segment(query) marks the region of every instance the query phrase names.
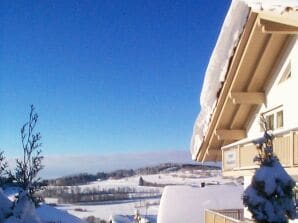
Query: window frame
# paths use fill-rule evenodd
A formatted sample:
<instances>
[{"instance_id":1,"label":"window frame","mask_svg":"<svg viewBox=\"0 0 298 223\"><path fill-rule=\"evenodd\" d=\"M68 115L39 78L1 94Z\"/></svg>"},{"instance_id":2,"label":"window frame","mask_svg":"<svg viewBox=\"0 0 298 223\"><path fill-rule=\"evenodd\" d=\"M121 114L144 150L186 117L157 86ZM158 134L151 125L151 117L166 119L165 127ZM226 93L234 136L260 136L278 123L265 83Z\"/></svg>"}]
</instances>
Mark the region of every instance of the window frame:
<instances>
[{"instance_id":1,"label":"window frame","mask_svg":"<svg viewBox=\"0 0 298 223\"><path fill-rule=\"evenodd\" d=\"M281 105L267 111L261 113L261 115L265 118L266 122L267 125L271 125L269 126L265 126L269 129L267 130L273 130L280 129L284 127L284 110L282 105ZM281 122L280 123L279 121L278 117L280 117L279 114L281 114ZM267 121L270 119L272 121ZM263 131L262 127L261 130L262 131Z\"/></svg>"}]
</instances>

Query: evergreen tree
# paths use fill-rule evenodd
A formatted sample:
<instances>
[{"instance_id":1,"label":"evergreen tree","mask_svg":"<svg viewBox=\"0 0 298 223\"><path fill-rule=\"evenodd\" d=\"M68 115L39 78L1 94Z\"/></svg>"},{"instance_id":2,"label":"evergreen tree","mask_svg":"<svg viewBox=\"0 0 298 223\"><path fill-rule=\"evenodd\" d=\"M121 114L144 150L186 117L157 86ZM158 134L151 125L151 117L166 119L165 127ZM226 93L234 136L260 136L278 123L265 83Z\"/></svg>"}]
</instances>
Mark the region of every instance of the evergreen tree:
<instances>
[{"instance_id":1,"label":"evergreen tree","mask_svg":"<svg viewBox=\"0 0 298 223\"><path fill-rule=\"evenodd\" d=\"M252 214L252 217L258 222L264 223L271 222L288 222L288 219L295 219L296 214L293 189L295 185L295 181L289 176L280 163L277 157L273 154L272 135L268 133L267 128L265 128L264 137L257 142L257 146L259 153L257 157L255 157L254 161L259 162L260 166L256 171L252 179L251 183L244 192L243 199L244 204Z\"/></svg>"},{"instance_id":2,"label":"evergreen tree","mask_svg":"<svg viewBox=\"0 0 298 223\"><path fill-rule=\"evenodd\" d=\"M144 186L144 181L142 177L143 176L140 176L139 181L139 186Z\"/></svg>"},{"instance_id":3,"label":"evergreen tree","mask_svg":"<svg viewBox=\"0 0 298 223\"><path fill-rule=\"evenodd\" d=\"M8 166L6 161L5 160L4 152L2 150L0 153L0 188L3 184L3 182L4 184L6 180L5 177L6 173L7 169L6 171L7 166Z\"/></svg>"}]
</instances>

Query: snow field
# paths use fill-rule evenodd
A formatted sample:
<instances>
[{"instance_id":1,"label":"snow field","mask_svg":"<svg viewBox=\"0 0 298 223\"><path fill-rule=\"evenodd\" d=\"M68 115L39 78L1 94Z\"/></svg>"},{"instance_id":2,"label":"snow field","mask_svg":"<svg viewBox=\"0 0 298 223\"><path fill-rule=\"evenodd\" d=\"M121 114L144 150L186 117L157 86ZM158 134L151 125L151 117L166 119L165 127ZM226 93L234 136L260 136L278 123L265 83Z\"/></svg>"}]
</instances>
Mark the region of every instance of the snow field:
<instances>
[{"instance_id":1,"label":"snow field","mask_svg":"<svg viewBox=\"0 0 298 223\"><path fill-rule=\"evenodd\" d=\"M68 212L71 214L80 218L85 218L89 216L94 216L101 219L108 219L112 216L119 215L134 215L135 211L138 209L141 215L146 215L154 216L157 218L159 207L160 198L152 197L151 198L114 201L100 202L94 202L75 204L58 204L57 208ZM207 186L206 188L212 187L208 184L216 185L225 184L234 184L235 181L231 179L226 179L222 178L220 170L203 170L189 171L180 171L169 173L164 173L148 175L141 175L144 181L161 185L186 185L191 188L199 190L203 181ZM107 190L113 188L112 189L129 187L140 193L145 193L153 190L158 191L161 195L165 187L138 186L140 175L120 179L111 179L100 181L95 181L88 184L79 186L82 191L87 188L91 189L94 188ZM56 203L58 199L52 198L46 198L46 203ZM190 196L189 200L193 200Z\"/></svg>"}]
</instances>

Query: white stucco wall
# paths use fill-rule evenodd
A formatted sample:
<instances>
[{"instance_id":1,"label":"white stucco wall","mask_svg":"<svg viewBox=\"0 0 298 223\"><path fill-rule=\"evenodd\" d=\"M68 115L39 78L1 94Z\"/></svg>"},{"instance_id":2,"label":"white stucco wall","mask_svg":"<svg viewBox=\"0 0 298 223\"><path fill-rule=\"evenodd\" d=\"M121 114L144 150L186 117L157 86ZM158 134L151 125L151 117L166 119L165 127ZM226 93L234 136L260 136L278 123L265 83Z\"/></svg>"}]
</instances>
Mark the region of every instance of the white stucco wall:
<instances>
[{"instance_id":1,"label":"white stucco wall","mask_svg":"<svg viewBox=\"0 0 298 223\"><path fill-rule=\"evenodd\" d=\"M252 180L252 176L244 176L244 190L250 185ZM248 208L244 208L244 218L248 219L252 219L251 211L250 213L248 210Z\"/></svg>"},{"instance_id":2,"label":"white stucco wall","mask_svg":"<svg viewBox=\"0 0 298 223\"><path fill-rule=\"evenodd\" d=\"M274 75L272 79L265 92L266 96L266 103L258 108L258 112L256 114L254 118L248 126L247 130L247 134L248 138L253 138L258 137L262 134L259 123L261 114L277 107L282 106L283 114L284 125L282 129L287 129L291 128L298 127L298 38L296 34L296 37L291 41L283 55L281 60L274 70ZM284 74L286 70L290 63L291 65L291 77L280 84L280 80Z\"/></svg>"}]
</instances>

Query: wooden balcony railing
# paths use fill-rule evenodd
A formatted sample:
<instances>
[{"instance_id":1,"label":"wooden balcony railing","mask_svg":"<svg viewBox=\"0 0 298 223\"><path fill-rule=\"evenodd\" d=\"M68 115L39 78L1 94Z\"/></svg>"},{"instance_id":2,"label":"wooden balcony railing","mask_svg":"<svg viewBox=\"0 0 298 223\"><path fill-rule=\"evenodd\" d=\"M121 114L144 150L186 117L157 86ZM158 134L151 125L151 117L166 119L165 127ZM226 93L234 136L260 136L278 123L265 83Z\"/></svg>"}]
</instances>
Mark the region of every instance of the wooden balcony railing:
<instances>
[{"instance_id":1,"label":"wooden balcony railing","mask_svg":"<svg viewBox=\"0 0 298 223\"><path fill-rule=\"evenodd\" d=\"M235 209L217 210L212 210L206 209L205 212L205 223L241 223L245 221L242 221L243 217L243 209Z\"/></svg>"},{"instance_id":2,"label":"wooden balcony railing","mask_svg":"<svg viewBox=\"0 0 298 223\"><path fill-rule=\"evenodd\" d=\"M255 140L244 140L222 147L222 154L223 160L222 165L223 173L231 171L236 171L253 169L257 167L253 160L257 154L257 150L255 144L251 143ZM284 167L291 167L298 166L298 129L291 129L293 130L282 131L274 134L273 145L273 151L278 157L280 161Z\"/></svg>"}]
</instances>

